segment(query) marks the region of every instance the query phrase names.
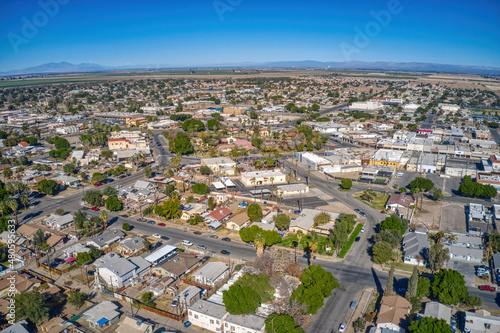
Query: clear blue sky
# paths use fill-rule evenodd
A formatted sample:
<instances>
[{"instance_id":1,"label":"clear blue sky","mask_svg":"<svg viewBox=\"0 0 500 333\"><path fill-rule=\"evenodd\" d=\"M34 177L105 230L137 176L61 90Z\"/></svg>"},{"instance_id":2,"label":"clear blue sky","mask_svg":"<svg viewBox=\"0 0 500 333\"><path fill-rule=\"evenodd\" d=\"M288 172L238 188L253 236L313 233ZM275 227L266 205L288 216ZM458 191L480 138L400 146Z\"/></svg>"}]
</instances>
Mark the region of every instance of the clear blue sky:
<instances>
[{"instance_id":1,"label":"clear blue sky","mask_svg":"<svg viewBox=\"0 0 500 333\"><path fill-rule=\"evenodd\" d=\"M355 44L356 26L363 32L367 25L376 28L371 11L380 12L397 0L323 0L267 0L163 0L121 1L107 0L2 0L0 4L0 71L25 68L49 62L94 63L112 66L132 64L191 66L195 65L288 60L344 61L349 60L372 61L426 62L500 67L500 2L493 0L462 1L400 0L397 13L391 14L390 22L371 35L368 45ZM53 17L44 14L41 4L57 2L62 2ZM357 48L348 56L341 49L347 45ZM38 24L37 31L29 31L26 27L34 23Z\"/></svg>"}]
</instances>

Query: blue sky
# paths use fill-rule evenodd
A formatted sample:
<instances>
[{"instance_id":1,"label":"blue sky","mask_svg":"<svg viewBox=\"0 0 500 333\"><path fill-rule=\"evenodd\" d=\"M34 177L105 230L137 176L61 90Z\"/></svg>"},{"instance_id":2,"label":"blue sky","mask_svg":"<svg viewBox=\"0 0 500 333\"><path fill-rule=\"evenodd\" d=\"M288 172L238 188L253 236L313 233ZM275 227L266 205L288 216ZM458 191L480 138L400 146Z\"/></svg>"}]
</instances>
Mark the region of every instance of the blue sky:
<instances>
[{"instance_id":1,"label":"blue sky","mask_svg":"<svg viewBox=\"0 0 500 333\"><path fill-rule=\"evenodd\" d=\"M466 1L396 0L307 1L283 0L266 1L256 0L145 0L141 1L89 0L3 0L0 4L0 71L25 68L49 62L94 63L111 66L131 64L192 66L196 65L291 60L343 61L349 60L370 61L426 62L500 67L500 2L491 0ZM371 12L391 14L387 24L378 24ZM365 35L367 27L373 29L366 40L356 36L360 30ZM53 10L56 3L58 9L46 15L43 4L51 4Z\"/></svg>"}]
</instances>

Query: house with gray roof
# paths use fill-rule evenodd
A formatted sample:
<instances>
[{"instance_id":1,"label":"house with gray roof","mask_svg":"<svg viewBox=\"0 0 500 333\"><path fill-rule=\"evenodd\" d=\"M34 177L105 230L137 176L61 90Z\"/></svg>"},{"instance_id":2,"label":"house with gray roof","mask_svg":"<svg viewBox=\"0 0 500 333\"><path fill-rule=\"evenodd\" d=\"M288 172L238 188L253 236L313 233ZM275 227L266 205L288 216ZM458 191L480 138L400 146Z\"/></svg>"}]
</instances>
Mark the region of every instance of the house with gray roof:
<instances>
[{"instance_id":1,"label":"house with gray roof","mask_svg":"<svg viewBox=\"0 0 500 333\"><path fill-rule=\"evenodd\" d=\"M496 333L500 332L500 316L492 316L491 313L485 310L477 310L474 312L465 312L464 321L464 328L462 331L470 333Z\"/></svg>"},{"instance_id":2,"label":"house with gray roof","mask_svg":"<svg viewBox=\"0 0 500 333\"><path fill-rule=\"evenodd\" d=\"M95 236L87 241L86 245L94 247L101 250L108 247L121 239L125 238L126 234L120 230L112 229L108 229Z\"/></svg>"},{"instance_id":3,"label":"house with gray roof","mask_svg":"<svg viewBox=\"0 0 500 333\"><path fill-rule=\"evenodd\" d=\"M97 275L102 281L112 287L119 287L132 284L140 279L145 275L149 273L151 264L143 258L141 257L124 258L115 253L108 253L108 254L100 258L94 263Z\"/></svg>"},{"instance_id":4,"label":"house with gray roof","mask_svg":"<svg viewBox=\"0 0 500 333\"><path fill-rule=\"evenodd\" d=\"M402 243L403 247L404 262L408 264L426 266L426 253L430 247L430 243L427 237L427 229L424 228L420 229L420 228L414 232L408 232L404 235ZM419 258L424 258L420 260Z\"/></svg>"},{"instance_id":5,"label":"house with gray roof","mask_svg":"<svg viewBox=\"0 0 500 333\"><path fill-rule=\"evenodd\" d=\"M190 322L194 325L213 332L220 332L223 325L223 320L227 313L225 306L208 301L204 300L199 300L188 308L188 318Z\"/></svg>"},{"instance_id":6,"label":"house with gray roof","mask_svg":"<svg viewBox=\"0 0 500 333\"><path fill-rule=\"evenodd\" d=\"M21 320L19 321L13 325L12 325L1 331L0 332L1 333L30 333L30 331L28 329L28 324L26 320Z\"/></svg>"},{"instance_id":7,"label":"house with gray roof","mask_svg":"<svg viewBox=\"0 0 500 333\"><path fill-rule=\"evenodd\" d=\"M426 317L433 317L439 319L445 320L448 324L450 324L451 318L451 310L452 309L447 306L437 302L429 302L425 303L425 308L423 316Z\"/></svg>"},{"instance_id":8,"label":"house with gray roof","mask_svg":"<svg viewBox=\"0 0 500 333\"><path fill-rule=\"evenodd\" d=\"M117 247L117 251L122 255L126 257L133 255L141 251L148 243L146 240L141 237L137 236L132 238L127 238L121 241Z\"/></svg>"},{"instance_id":9,"label":"house with gray roof","mask_svg":"<svg viewBox=\"0 0 500 333\"><path fill-rule=\"evenodd\" d=\"M256 333L261 333L265 332L265 324L266 318L252 314L246 314L245 316L228 314L224 319L224 328L226 332L233 332Z\"/></svg>"},{"instance_id":10,"label":"house with gray roof","mask_svg":"<svg viewBox=\"0 0 500 333\"><path fill-rule=\"evenodd\" d=\"M228 276L229 272L229 268L227 264L222 262L209 262L204 266L193 274L194 279L195 277L195 282L203 285L214 286L218 282L222 280Z\"/></svg>"},{"instance_id":11,"label":"house with gray roof","mask_svg":"<svg viewBox=\"0 0 500 333\"><path fill-rule=\"evenodd\" d=\"M120 317L121 313L118 309L119 307L114 303L110 301L104 301L87 310L83 315L89 324L90 327L96 329L101 330L112 325L118 321Z\"/></svg>"},{"instance_id":12,"label":"house with gray roof","mask_svg":"<svg viewBox=\"0 0 500 333\"><path fill-rule=\"evenodd\" d=\"M61 215L55 214L51 214L49 217L44 220L44 223L49 227L53 229L58 231L69 228L73 227L73 224L74 220L73 215L69 214Z\"/></svg>"}]
</instances>

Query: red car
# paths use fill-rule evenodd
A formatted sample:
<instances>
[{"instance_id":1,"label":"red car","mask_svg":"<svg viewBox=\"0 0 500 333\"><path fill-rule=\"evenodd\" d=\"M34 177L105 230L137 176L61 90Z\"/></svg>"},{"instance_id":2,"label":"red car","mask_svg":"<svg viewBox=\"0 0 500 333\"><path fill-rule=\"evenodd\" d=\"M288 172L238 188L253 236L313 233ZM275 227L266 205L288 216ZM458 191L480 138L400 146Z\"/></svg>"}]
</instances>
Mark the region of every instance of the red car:
<instances>
[{"instance_id":1,"label":"red car","mask_svg":"<svg viewBox=\"0 0 500 333\"><path fill-rule=\"evenodd\" d=\"M122 215L119 216L121 217L126 218L129 216L125 214Z\"/></svg>"},{"instance_id":2,"label":"red car","mask_svg":"<svg viewBox=\"0 0 500 333\"><path fill-rule=\"evenodd\" d=\"M122 179L126 177L126 175L121 175L120 174L119 179Z\"/></svg>"},{"instance_id":3,"label":"red car","mask_svg":"<svg viewBox=\"0 0 500 333\"><path fill-rule=\"evenodd\" d=\"M195 231L194 234L197 235L201 235L202 233L198 231Z\"/></svg>"},{"instance_id":4,"label":"red car","mask_svg":"<svg viewBox=\"0 0 500 333\"><path fill-rule=\"evenodd\" d=\"M159 223L158 225L163 227L166 226L164 223Z\"/></svg>"},{"instance_id":5,"label":"red car","mask_svg":"<svg viewBox=\"0 0 500 333\"><path fill-rule=\"evenodd\" d=\"M90 208L94 211L99 211L100 209L96 207L95 207Z\"/></svg>"},{"instance_id":6,"label":"red car","mask_svg":"<svg viewBox=\"0 0 500 333\"><path fill-rule=\"evenodd\" d=\"M492 286L488 285L483 285L479 286L479 288L480 290L491 291L493 292L496 291L496 288Z\"/></svg>"},{"instance_id":7,"label":"red car","mask_svg":"<svg viewBox=\"0 0 500 333\"><path fill-rule=\"evenodd\" d=\"M93 186L98 187L103 185L103 183L101 182L97 183Z\"/></svg>"}]
</instances>

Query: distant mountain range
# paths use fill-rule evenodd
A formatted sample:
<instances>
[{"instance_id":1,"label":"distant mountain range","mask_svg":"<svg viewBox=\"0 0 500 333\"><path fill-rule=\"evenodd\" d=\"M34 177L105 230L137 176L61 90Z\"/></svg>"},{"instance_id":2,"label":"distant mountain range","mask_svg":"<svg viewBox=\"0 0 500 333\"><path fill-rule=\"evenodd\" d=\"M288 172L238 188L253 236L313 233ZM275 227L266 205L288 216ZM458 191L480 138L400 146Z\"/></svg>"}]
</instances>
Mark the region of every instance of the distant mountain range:
<instances>
[{"instance_id":1,"label":"distant mountain range","mask_svg":"<svg viewBox=\"0 0 500 333\"><path fill-rule=\"evenodd\" d=\"M305 60L303 61L286 61L251 63L213 64L208 65L192 66L154 65L138 65L106 66L90 63L73 64L66 62L44 64L19 70L13 70L6 72L0 73L1 76L16 75L39 74L54 74L71 73L94 72L125 70L152 69L196 68L305 68L313 68L322 69L326 68L335 69L368 70L400 71L435 72L452 73L477 74L500 75L500 68L494 67L455 65L428 63L408 62L363 62L359 61L337 62L323 62L311 60Z\"/></svg>"}]
</instances>

